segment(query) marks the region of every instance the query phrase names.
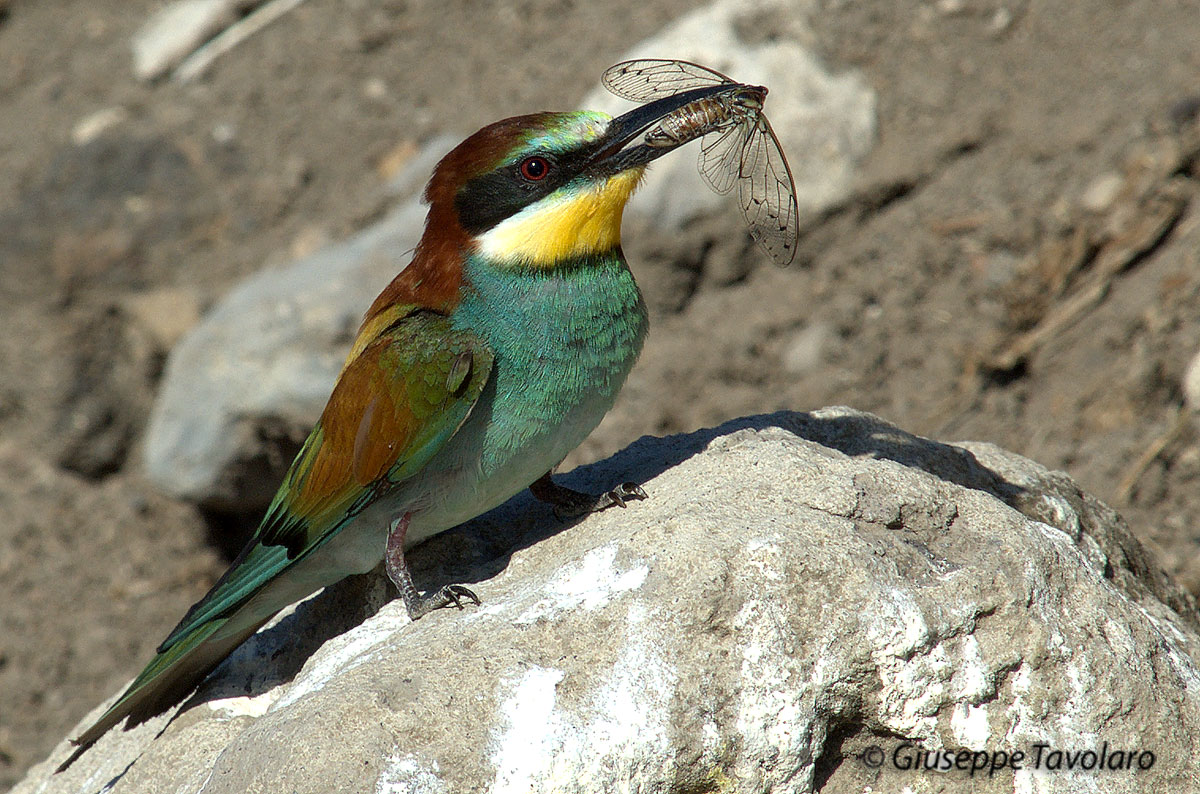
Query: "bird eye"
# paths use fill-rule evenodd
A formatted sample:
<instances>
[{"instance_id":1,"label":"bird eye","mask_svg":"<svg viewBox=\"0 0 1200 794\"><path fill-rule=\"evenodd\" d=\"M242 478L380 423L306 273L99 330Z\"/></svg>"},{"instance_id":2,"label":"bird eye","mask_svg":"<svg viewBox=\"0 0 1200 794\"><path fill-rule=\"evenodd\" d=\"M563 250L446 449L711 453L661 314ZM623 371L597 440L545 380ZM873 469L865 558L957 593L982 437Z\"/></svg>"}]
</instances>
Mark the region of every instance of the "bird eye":
<instances>
[{"instance_id":1,"label":"bird eye","mask_svg":"<svg viewBox=\"0 0 1200 794\"><path fill-rule=\"evenodd\" d=\"M539 156L532 156L521 161L519 168L521 175L526 179L532 181L540 181L546 177L550 169L550 165L546 158Z\"/></svg>"}]
</instances>

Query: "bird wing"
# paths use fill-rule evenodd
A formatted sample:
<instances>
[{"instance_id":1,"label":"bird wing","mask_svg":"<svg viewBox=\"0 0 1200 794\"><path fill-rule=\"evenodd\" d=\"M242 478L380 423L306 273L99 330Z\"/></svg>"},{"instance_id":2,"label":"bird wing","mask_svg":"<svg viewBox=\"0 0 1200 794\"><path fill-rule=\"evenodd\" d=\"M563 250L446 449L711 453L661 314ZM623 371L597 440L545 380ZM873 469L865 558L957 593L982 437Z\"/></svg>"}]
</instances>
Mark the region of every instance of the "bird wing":
<instances>
[{"instance_id":1,"label":"bird wing","mask_svg":"<svg viewBox=\"0 0 1200 794\"><path fill-rule=\"evenodd\" d=\"M322 415L291 466L248 548L204 599L194 606L158 650L162 652L195 626L238 607L270 576L318 548L369 504L422 468L464 422L480 396L491 370L492 354L480 338L470 332L453 329L449 318L430 312L415 312L389 326L349 362L341 374ZM281 546L287 551L284 560L276 553L254 554L255 546L270 550Z\"/></svg>"},{"instance_id":2,"label":"bird wing","mask_svg":"<svg viewBox=\"0 0 1200 794\"><path fill-rule=\"evenodd\" d=\"M253 539L205 597L193 606L162 644L153 659L117 701L75 741L79 747L62 768L126 715L134 725L164 710L189 692L206 674L285 603L238 613L266 584L323 545L367 505L421 469L467 419L489 378L494 355L482 340L471 332L455 329L447 317L429 311L411 311L378 333L374 339L355 348L358 352L343 369L324 412L293 463Z\"/></svg>"}]
</instances>

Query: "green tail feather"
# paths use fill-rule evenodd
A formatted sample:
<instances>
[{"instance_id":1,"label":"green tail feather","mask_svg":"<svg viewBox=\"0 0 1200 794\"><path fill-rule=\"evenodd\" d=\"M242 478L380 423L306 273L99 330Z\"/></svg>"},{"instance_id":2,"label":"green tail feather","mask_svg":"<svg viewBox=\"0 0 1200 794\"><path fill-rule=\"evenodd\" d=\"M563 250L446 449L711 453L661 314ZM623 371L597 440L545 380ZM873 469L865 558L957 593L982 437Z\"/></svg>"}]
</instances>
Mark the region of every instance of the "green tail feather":
<instances>
[{"instance_id":1,"label":"green tail feather","mask_svg":"<svg viewBox=\"0 0 1200 794\"><path fill-rule=\"evenodd\" d=\"M165 711L188 695L204 678L239 645L258 630L269 618L258 620L238 628L229 624L237 622L237 614L228 618L215 620L198 626L186 636L180 638L166 651L156 655L122 695L93 725L72 741L76 749L57 771L62 772L112 727L128 716L128 729Z\"/></svg>"}]
</instances>

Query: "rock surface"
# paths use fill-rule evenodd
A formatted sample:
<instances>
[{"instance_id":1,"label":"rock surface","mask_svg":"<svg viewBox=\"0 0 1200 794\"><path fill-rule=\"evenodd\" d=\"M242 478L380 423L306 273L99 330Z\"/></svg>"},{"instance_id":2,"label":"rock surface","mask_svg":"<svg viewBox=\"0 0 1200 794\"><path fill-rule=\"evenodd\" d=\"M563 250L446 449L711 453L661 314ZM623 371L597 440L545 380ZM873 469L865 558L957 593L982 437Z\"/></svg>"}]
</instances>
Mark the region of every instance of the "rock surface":
<instances>
[{"instance_id":1,"label":"rock surface","mask_svg":"<svg viewBox=\"0 0 1200 794\"><path fill-rule=\"evenodd\" d=\"M950 445L915 437L864 413L830 409L750 417L687 435L643 439L609 460L575 471L566 482L591 489L627 478L644 482L651 499L564 528L524 496L415 552L419 582L471 582L485 603L464 613L442 611L412 625L375 575L350 580L303 603L238 649L181 714L106 736L65 774L49 775L69 751L64 742L14 792L332 791L420 792L801 791L1160 791L1192 788L1200 742L1200 640L1195 605L1152 566L1117 514L1084 494L1065 476L986 444ZM906 742L931 751L1026 754L1018 770L918 772L894 768L913 754ZM1066 771L1066 757L1091 751L1134 768Z\"/></svg>"}]
</instances>

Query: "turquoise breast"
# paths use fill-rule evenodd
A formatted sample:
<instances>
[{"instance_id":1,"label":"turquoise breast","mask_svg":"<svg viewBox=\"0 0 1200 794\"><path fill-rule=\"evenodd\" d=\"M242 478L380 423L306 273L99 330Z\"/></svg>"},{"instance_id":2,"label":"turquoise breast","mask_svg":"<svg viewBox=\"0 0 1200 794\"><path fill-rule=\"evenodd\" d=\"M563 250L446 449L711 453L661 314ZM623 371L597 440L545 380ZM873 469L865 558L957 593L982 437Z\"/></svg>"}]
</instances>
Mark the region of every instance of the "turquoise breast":
<instances>
[{"instance_id":1,"label":"turquoise breast","mask_svg":"<svg viewBox=\"0 0 1200 794\"><path fill-rule=\"evenodd\" d=\"M424 482L436 496L413 525L420 535L434 534L502 503L556 465L590 433L609 410L641 350L647 327L646 309L639 290L618 248L608 255L589 257L551 269L519 270L496 268L476 258L467 262L463 300L453 313L454 326L477 333L495 354L491 378L466 423L426 470L441 483Z\"/></svg>"}]
</instances>

